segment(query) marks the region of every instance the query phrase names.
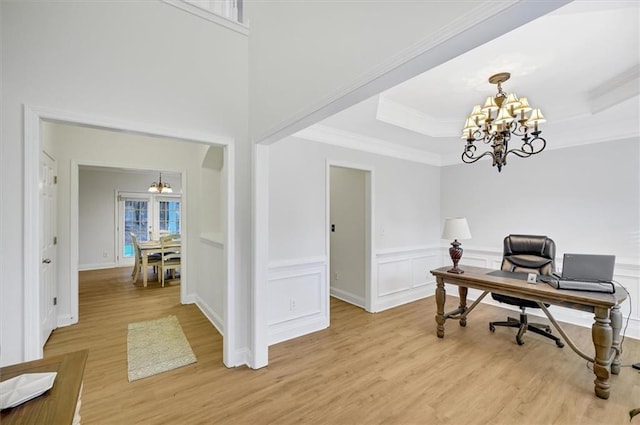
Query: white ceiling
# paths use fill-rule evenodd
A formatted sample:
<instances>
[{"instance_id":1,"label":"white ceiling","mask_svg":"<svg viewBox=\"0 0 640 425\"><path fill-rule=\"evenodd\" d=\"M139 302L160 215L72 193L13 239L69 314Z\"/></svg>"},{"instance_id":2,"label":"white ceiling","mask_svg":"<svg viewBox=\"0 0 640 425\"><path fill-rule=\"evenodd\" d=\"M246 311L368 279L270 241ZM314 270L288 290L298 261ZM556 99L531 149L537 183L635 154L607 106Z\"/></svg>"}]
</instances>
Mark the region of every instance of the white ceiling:
<instances>
[{"instance_id":1,"label":"white ceiling","mask_svg":"<svg viewBox=\"0 0 640 425\"><path fill-rule=\"evenodd\" d=\"M296 134L300 137L438 165L459 163L465 141L460 138L462 127L474 104L483 103L485 98L496 93L496 86L487 82L490 76L499 72L511 72L511 79L502 85L504 91L528 97L530 104L541 109L547 120L542 128L548 149L640 136L640 38L639 31L640 1L583 1L576 1L382 93L362 102Z\"/></svg>"}]
</instances>

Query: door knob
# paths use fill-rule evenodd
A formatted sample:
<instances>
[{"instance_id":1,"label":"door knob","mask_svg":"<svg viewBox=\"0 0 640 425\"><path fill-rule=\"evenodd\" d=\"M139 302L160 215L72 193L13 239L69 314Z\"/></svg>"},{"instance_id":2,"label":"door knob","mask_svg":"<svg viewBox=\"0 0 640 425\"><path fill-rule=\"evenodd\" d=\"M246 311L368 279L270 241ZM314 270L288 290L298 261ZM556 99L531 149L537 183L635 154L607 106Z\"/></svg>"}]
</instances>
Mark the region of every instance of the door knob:
<instances>
[{"instance_id":1,"label":"door knob","mask_svg":"<svg viewBox=\"0 0 640 425\"><path fill-rule=\"evenodd\" d=\"M44 260L43 258L42 263L48 264L51 263L51 260L47 258L45 259Z\"/></svg>"}]
</instances>

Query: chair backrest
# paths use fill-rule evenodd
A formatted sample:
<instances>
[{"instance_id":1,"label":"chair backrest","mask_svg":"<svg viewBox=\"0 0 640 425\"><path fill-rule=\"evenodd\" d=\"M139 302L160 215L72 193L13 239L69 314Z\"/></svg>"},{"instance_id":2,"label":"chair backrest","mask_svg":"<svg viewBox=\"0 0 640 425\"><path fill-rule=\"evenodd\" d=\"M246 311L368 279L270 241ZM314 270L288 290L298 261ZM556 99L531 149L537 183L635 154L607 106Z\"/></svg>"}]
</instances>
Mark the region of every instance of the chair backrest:
<instances>
[{"instance_id":1,"label":"chair backrest","mask_svg":"<svg viewBox=\"0 0 640 425\"><path fill-rule=\"evenodd\" d=\"M167 235L160 238L161 246L161 252L163 264L170 261L175 263L179 263L181 258L181 248L180 244L176 245L176 241L180 241L180 234L170 234L172 235Z\"/></svg>"},{"instance_id":2,"label":"chair backrest","mask_svg":"<svg viewBox=\"0 0 640 425\"><path fill-rule=\"evenodd\" d=\"M136 235L132 232L130 232L130 235L132 242L133 245L135 258L141 257L140 256L139 248Z\"/></svg>"},{"instance_id":3,"label":"chair backrest","mask_svg":"<svg viewBox=\"0 0 640 425\"><path fill-rule=\"evenodd\" d=\"M543 275L551 275L555 270L555 256L556 250L554 241L546 236L534 235L508 235L504 240L503 259L501 269L514 272L535 273Z\"/></svg>"}]
</instances>

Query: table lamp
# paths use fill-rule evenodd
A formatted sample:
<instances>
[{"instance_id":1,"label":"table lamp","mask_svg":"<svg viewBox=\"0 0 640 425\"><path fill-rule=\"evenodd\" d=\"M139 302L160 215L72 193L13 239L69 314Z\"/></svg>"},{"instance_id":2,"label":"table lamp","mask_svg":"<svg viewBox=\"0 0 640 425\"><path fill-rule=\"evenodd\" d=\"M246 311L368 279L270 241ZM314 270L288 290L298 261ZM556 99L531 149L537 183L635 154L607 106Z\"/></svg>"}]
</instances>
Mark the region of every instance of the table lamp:
<instances>
[{"instance_id":1,"label":"table lamp","mask_svg":"<svg viewBox=\"0 0 640 425\"><path fill-rule=\"evenodd\" d=\"M471 236L468 224L466 218L457 217L455 218L449 218L445 219L444 227L442 235L442 239L453 240L449 249L450 256L453 262L453 268L447 271L450 273L460 274L465 272L458 268L458 263L462 256L463 250L458 239L470 239Z\"/></svg>"}]
</instances>

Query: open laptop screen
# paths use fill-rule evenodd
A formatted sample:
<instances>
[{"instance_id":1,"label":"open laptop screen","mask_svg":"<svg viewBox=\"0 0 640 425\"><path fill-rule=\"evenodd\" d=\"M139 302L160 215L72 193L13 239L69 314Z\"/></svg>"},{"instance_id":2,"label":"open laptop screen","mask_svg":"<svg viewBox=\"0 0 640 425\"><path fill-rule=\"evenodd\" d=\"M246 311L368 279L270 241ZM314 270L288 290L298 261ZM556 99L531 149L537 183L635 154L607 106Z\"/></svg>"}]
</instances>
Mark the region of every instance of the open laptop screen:
<instances>
[{"instance_id":1,"label":"open laptop screen","mask_svg":"<svg viewBox=\"0 0 640 425\"><path fill-rule=\"evenodd\" d=\"M574 254L564 254L562 273L561 279L572 280L597 281L603 281L608 282L612 282L615 262L615 255Z\"/></svg>"}]
</instances>

